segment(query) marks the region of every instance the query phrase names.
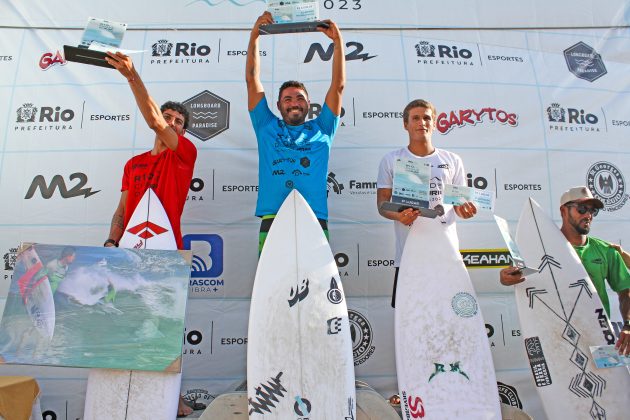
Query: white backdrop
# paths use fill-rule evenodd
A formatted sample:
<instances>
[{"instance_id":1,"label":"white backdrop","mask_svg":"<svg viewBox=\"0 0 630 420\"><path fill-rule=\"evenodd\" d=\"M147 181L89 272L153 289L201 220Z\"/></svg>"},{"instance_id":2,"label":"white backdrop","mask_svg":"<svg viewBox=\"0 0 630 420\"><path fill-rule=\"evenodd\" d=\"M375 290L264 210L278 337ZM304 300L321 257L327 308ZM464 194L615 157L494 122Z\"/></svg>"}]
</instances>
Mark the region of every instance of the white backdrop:
<instances>
[{"instance_id":1,"label":"white backdrop","mask_svg":"<svg viewBox=\"0 0 630 420\"><path fill-rule=\"evenodd\" d=\"M355 352L356 374L386 396L396 392L393 334L393 311L389 305L393 272L393 231L391 223L377 214L375 184L379 160L387 151L407 145L407 136L402 127L402 109L413 98L431 99L441 115L433 143L462 155L471 185L496 191L496 213L509 221L513 234L523 203L531 195L558 221L559 194L571 186L593 182L593 191L607 203L594 225L593 235L629 246L630 208L625 177L630 175L630 153L626 144L630 135L630 73L628 3L623 1L522 2L512 1L383 2L378 1L320 1L321 15L340 22L347 48L347 80L342 121L330 155L329 194L331 245L339 266L356 335ZM257 0L154 1L149 8L127 2L42 2L0 0L0 254L4 256L0 280L0 303L4 304L19 241L89 245L101 244L107 237L110 221L118 199L124 161L152 146L153 136L140 115L125 80L115 71L62 61L63 44L76 45L88 15L131 23L122 47L144 51L134 61L155 100L211 103L219 113L215 129L190 129L188 136L200 151L183 219L184 238L196 255L186 326L182 393L207 404L218 394L237 388L244 380L249 301L257 258L258 219L253 216L257 185L257 150L246 106L244 67L249 28L265 6ZM506 263L504 244L490 214L457 223L461 246L482 306L503 398L544 419L525 358L512 291L499 285L497 267ZM261 38L262 79L271 104L282 81L297 78L308 86L315 116L328 88L331 66L328 39L319 33ZM82 417L86 372L80 369L1 366L0 374L31 374L39 379L46 419ZM170 55L161 55L154 45L171 45ZM619 320L618 310L613 308L613 319Z\"/></svg>"}]
</instances>

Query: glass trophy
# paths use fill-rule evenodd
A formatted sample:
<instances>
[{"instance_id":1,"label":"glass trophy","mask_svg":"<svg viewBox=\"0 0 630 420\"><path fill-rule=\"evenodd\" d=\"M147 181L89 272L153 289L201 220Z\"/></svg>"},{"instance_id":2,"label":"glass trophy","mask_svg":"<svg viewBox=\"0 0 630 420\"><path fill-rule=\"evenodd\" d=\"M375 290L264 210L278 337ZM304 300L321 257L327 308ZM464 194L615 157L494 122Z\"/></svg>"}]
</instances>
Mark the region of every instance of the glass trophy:
<instances>
[{"instance_id":1,"label":"glass trophy","mask_svg":"<svg viewBox=\"0 0 630 420\"><path fill-rule=\"evenodd\" d=\"M64 45L64 56L66 60L86 64L110 68L114 68L105 60L107 50L117 50L120 46L128 24L109 21L90 17L84 31L81 43L78 47Z\"/></svg>"},{"instance_id":2,"label":"glass trophy","mask_svg":"<svg viewBox=\"0 0 630 420\"><path fill-rule=\"evenodd\" d=\"M420 215L424 217L434 218L439 215L443 215L444 211L443 206L439 205L432 209L429 208L429 196L431 171L431 167L428 163L405 159L397 159L394 166L394 175L391 201L381 203L381 209L399 212L407 208L411 208L420 210Z\"/></svg>"},{"instance_id":3,"label":"glass trophy","mask_svg":"<svg viewBox=\"0 0 630 420\"><path fill-rule=\"evenodd\" d=\"M267 9L272 15L274 20L274 24L262 25L259 28L260 34L264 35L269 34L298 33L296 32L316 32L318 27L327 28L328 24L319 19L319 2L315 1L301 0L286 0L280 1L274 0L270 0Z\"/></svg>"}]
</instances>

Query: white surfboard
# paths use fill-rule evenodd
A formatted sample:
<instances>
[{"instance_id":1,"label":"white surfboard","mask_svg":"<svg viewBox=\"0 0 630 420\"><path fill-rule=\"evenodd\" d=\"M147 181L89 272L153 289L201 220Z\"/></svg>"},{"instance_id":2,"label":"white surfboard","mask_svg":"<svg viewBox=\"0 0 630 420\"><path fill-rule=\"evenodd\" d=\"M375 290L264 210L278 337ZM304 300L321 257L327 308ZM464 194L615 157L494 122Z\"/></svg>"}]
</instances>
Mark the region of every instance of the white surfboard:
<instances>
[{"instance_id":1,"label":"white surfboard","mask_svg":"<svg viewBox=\"0 0 630 420\"><path fill-rule=\"evenodd\" d=\"M247 363L248 398L249 419L279 419L284 420L305 418L322 419L355 420L356 412L353 355L346 302L337 267L325 236L314 214L302 196L295 189L283 203L269 232L261 254L254 283L249 319Z\"/></svg>"},{"instance_id":2,"label":"white surfboard","mask_svg":"<svg viewBox=\"0 0 630 420\"><path fill-rule=\"evenodd\" d=\"M176 418L178 406L181 381L181 373L99 369L91 369L89 373L84 414L84 420L101 420L107 418L125 420L171 420ZM133 212L123 236L119 242L119 247L171 250L176 250L177 246L168 217L157 195L149 187Z\"/></svg>"},{"instance_id":3,"label":"white surfboard","mask_svg":"<svg viewBox=\"0 0 630 420\"><path fill-rule=\"evenodd\" d=\"M460 254L452 238L454 225L446 229L438 219L418 218L413 224L406 242L401 261L397 285L395 319L395 340L397 373L403 419L501 419L499 399L495 373L485 326L475 292Z\"/></svg>"},{"instance_id":4,"label":"white surfboard","mask_svg":"<svg viewBox=\"0 0 630 420\"><path fill-rule=\"evenodd\" d=\"M597 293L578 256L557 226L540 208L531 197L524 207L519 220L516 238L517 244L524 258L532 265L539 264L540 273L534 274L514 288L522 333L534 380L545 411L549 419L627 419L630 415L630 376L625 368L609 369L596 369L589 349L590 345L612 344L615 339L610 323Z\"/></svg>"},{"instance_id":5,"label":"white surfboard","mask_svg":"<svg viewBox=\"0 0 630 420\"><path fill-rule=\"evenodd\" d=\"M52 339L54 333L56 318L56 313L52 291L44 266L33 245L21 252L19 258L24 264L27 271L18 281L20 292L27 311L37 331L45 338Z\"/></svg>"},{"instance_id":6,"label":"white surfboard","mask_svg":"<svg viewBox=\"0 0 630 420\"><path fill-rule=\"evenodd\" d=\"M134 210L123 235L119 242L120 248L151 249L173 250L177 249L177 245L169 219L159 198L151 188L148 188Z\"/></svg>"}]
</instances>

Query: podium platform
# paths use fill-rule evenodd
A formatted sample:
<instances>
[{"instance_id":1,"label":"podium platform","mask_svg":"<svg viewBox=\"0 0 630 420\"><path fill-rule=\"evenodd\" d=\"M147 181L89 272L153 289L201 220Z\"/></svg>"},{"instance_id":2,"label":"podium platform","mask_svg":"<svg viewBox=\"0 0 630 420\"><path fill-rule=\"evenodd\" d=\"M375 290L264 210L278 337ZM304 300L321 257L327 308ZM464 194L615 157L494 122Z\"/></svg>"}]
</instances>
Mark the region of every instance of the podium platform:
<instances>
[{"instance_id":1,"label":"podium platform","mask_svg":"<svg viewBox=\"0 0 630 420\"><path fill-rule=\"evenodd\" d=\"M247 392L243 391L237 391L223 394L216 398L207 408L199 418L201 420L248 420ZM357 420L400 420L398 413L393 409L385 398L369 387L361 386L356 389L357 407Z\"/></svg>"}]
</instances>

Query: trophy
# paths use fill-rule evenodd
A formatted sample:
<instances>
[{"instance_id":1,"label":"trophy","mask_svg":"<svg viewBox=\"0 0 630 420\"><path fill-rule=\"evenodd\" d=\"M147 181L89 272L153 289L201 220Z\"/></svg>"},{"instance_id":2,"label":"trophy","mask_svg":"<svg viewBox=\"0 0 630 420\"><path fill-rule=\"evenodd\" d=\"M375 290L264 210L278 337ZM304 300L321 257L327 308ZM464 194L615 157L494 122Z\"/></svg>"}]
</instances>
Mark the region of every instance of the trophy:
<instances>
[{"instance_id":1,"label":"trophy","mask_svg":"<svg viewBox=\"0 0 630 420\"><path fill-rule=\"evenodd\" d=\"M118 50L128 24L109 21L90 17L83 34L81 43L78 47L64 45L64 55L66 60L76 62L110 68L114 68L105 61L106 51Z\"/></svg>"},{"instance_id":2,"label":"trophy","mask_svg":"<svg viewBox=\"0 0 630 420\"><path fill-rule=\"evenodd\" d=\"M259 26L260 35L305 32L316 32L318 27L327 28L329 25L325 22L319 20L319 4L317 1L299 0L286 0L280 1L274 0L270 0L267 10L272 14L275 23L266 25Z\"/></svg>"},{"instance_id":3,"label":"trophy","mask_svg":"<svg viewBox=\"0 0 630 420\"><path fill-rule=\"evenodd\" d=\"M431 218L444 215L444 209L442 205L438 205L432 209L429 208L429 203L431 168L430 164L408 159L397 159L394 166L394 172L393 187L391 201L383 202L380 207L385 210L399 212L409 208L420 210L421 216Z\"/></svg>"}]
</instances>

